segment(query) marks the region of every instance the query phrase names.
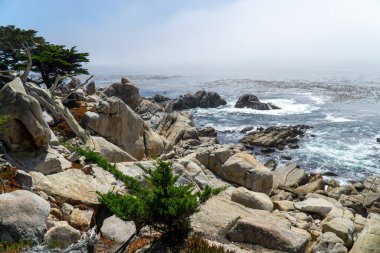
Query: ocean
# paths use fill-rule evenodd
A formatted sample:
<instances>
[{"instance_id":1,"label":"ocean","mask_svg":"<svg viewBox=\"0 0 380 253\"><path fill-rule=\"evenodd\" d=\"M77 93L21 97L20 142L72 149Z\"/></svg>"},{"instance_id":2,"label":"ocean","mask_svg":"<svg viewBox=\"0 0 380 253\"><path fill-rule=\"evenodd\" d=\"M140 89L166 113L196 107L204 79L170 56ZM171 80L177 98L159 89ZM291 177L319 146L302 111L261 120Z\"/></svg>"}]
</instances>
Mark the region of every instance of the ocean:
<instances>
[{"instance_id":1,"label":"ocean","mask_svg":"<svg viewBox=\"0 0 380 253\"><path fill-rule=\"evenodd\" d=\"M376 78L371 80L342 78L299 80L287 79L281 80L238 78L232 76L178 75L157 75L135 74L124 75L103 73L95 76L96 85L103 87L119 81L121 76L125 76L133 82L140 90L140 94L145 97L150 97L156 94L164 95L172 98L202 89L218 92L227 101L227 105L216 108L197 108L191 110L197 127L213 126L218 132L218 138L221 143L237 143L244 134L239 132L244 128L250 126L256 127L283 126L302 124L312 126L305 138L301 139L298 149L287 149L266 155L253 150L258 160L265 162L270 159L275 159L281 167L289 163L296 163L308 171L314 172L336 174L336 178L342 182L362 179L370 175L380 175L380 143L376 143L376 137L380 135L380 79ZM262 102L270 102L282 108L281 110L261 111L245 108L240 109L234 107L238 97L247 93L255 94ZM293 157L291 161L283 160L284 155Z\"/></svg>"}]
</instances>

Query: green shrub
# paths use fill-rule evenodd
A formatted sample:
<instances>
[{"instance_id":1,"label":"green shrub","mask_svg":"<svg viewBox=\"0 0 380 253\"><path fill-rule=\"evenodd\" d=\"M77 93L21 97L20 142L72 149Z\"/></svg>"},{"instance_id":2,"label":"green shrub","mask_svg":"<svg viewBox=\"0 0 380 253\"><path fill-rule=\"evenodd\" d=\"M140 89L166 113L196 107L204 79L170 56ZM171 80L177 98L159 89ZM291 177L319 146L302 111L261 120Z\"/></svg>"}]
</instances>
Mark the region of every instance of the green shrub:
<instances>
[{"instance_id":1,"label":"green shrub","mask_svg":"<svg viewBox=\"0 0 380 253\"><path fill-rule=\"evenodd\" d=\"M3 128L6 123L11 119L11 117L7 115L0 115L0 134L3 130Z\"/></svg>"},{"instance_id":2,"label":"green shrub","mask_svg":"<svg viewBox=\"0 0 380 253\"><path fill-rule=\"evenodd\" d=\"M184 247L180 252L181 253L234 253L236 252L230 250L226 250L221 246L210 245L207 241L198 235L196 235L187 239L186 243Z\"/></svg>"},{"instance_id":3,"label":"green shrub","mask_svg":"<svg viewBox=\"0 0 380 253\"><path fill-rule=\"evenodd\" d=\"M138 231L147 225L157 231L163 233L161 239L166 242L171 243L180 242L190 229L190 216L198 211L201 204L205 203L208 199L224 190L224 188L213 188L206 186L204 190L194 193L194 185L180 185L176 184L179 177L173 174L172 163L156 159L154 164L155 168L153 169L146 168L139 164L138 165L146 174L145 178L148 183L148 187L144 187L140 181L132 177L125 175L96 152L79 148L73 149L85 157L88 162L94 162L112 174L124 183L127 189L127 194L121 194L114 192L110 192L103 194L98 192L100 201L108 207L115 215L124 220L129 221L134 221Z\"/></svg>"}]
</instances>

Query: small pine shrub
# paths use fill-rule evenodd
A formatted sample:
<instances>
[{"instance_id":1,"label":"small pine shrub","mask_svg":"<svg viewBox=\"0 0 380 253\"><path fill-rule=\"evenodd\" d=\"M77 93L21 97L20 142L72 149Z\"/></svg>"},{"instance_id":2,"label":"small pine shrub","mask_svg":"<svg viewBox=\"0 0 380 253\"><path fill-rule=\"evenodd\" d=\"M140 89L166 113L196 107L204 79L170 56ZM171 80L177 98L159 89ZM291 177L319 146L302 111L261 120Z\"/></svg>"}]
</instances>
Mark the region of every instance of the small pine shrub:
<instances>
[{"instance_id":1,"label":"small pine shrub","mask_svg":"<svg viewBox=\"0 0 380 253\"><path fill-rule=\"evenodd\" d=\"M162 233L161 240L170 244L175 244L183 239L190 229L190 219L191 215L199 211L200 206L213 196L218 194L226 188L212 188L207 185L203 191L194 193L194 185L178 185L176 184L179 177L173 174L172 164L158 159L155 160L154 169L145 168L141 165L138 166L146 173L145 178L148 184L146 188L139 180L123 174L115 165L111 164L99 154L91 150L87 150L80 148L72 148L86 158L87 161L95 163L112 174L124 183L127 189L127 194L121 194L114 192L110 192L103 194L98 192L100 202L107 206L115 215L124 220L134 222L138 231L147 225L155 230Z\"/></svg>"},{"instance_id":2,"label":"small pine shrub","mask_svg":"<svg viewBox=\"0 0 380 253\"><path fill-rule=\"evenodd\" d=\"M221 246L210 245L207 241L198 235L193 236L188 238L184 247L180 252L181 253L235 253L235 251L230 250L226 250Z\"/></svg>"}]
</instances>

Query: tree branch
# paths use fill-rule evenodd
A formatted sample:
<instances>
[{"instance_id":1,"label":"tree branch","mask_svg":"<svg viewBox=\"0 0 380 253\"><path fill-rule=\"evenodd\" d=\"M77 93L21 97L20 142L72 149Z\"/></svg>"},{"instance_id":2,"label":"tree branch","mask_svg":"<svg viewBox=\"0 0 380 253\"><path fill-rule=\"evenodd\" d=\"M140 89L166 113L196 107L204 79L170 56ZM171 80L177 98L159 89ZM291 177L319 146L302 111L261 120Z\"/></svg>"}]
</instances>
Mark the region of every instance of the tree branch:
<instances>
[{"instance_id":1,"label":"tree branch","mask_svg":"<svg viewBox=\"0 0 380 253\"><path fill-rule=\"evenodd\" d=\"M29 75L30 71L32 67L32 61L31 48L29 47L27 47L25 48L28 59L27 66L24 72L21 76L20 78L23 83L25 83Z\"/></svg>"},{"instance_id":2,"label":"tree branch","mask_svg":"<svg viewBox=\"0 0 380 253\"><path fill-rule=\"evenodd\" d=\"M79 89L85 86L89 81L89 80L93 78L93 75L91 75L84 83L79 85L71 91L70 92L70 93L60 100L63 101L64 101L75 92Z\"/></svg>"}]
</instances>

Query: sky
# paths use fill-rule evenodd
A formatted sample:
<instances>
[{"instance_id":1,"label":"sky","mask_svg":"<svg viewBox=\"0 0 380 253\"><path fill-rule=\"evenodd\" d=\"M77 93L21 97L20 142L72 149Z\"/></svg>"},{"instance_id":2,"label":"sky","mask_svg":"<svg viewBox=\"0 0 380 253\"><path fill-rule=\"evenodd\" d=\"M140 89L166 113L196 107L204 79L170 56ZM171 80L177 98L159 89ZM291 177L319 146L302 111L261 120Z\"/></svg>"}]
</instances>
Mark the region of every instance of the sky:
<instances>
[{"instance_id":1,"label":"sky","mask_svg":"<svg viewBox=\"0 0 380 253\"><path fill-rule=\"evenodd\" d=\"M78 50L90 53L89 69L95 71L103 70L149 72L163 73L257 71L295 71L320 69L324 71L344 70L348 71L361 70L377 71L380 67L380 1L376 0L213 0L67 0L0 0L0 25L15 25L22 28L36 30L50 42L70 46L78 46Z\"/></svg>"}]
</instances>

